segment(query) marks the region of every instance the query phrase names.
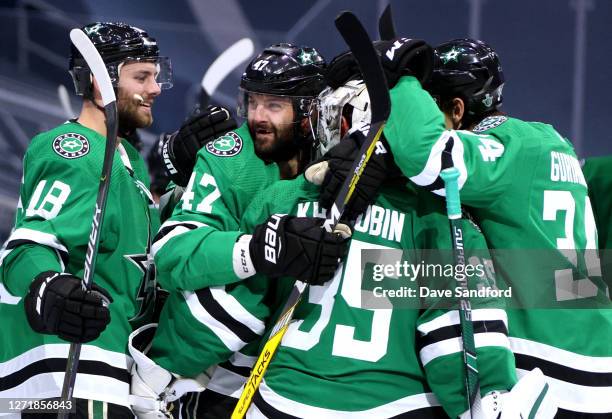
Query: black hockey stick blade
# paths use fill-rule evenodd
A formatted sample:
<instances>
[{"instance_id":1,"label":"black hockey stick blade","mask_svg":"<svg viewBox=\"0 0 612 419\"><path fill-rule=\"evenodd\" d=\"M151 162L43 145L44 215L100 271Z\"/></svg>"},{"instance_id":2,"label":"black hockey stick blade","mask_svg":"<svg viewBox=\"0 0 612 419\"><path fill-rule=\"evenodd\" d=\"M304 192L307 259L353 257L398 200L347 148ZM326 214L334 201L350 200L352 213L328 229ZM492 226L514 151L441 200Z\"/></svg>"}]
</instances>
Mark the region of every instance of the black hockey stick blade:
<instances>
[{"instance_id":1,"label":"black hockey stick blade","mask_svg":"<svg viewBox=\"0 0 612 419\"><path fill-rule=\"evenodd\" d=\"M381 40L391 40L397 37L395 28L390 4L388 4L381 15L378 22L379 35Z\"/></svg>"},{"instance_id":2,"label":"black hockey stick blade","mask_svg":"<svg viewBox=\"0 0 612 419\"><path fill-rule=\"evenodd\" d=\"M103 221L110 184L110 178L117 136L118 124L116 99L112 83L105 65L99 53L87 35L81 29L74 29L69 33L72 42L84 58L97 82L99 87L106 117L106 141L104 157L93 217L87 252L85 257L83 287L87 289L91 288L100 239L101 226ZM61 406L67 407L71 401L74 389L82 344L71 343L68 356L61 397L63 402ZM58 418L62 419L68 417L68 409L59 409Z\"/></svg>"},{"instance_id":3,"label":"black hockey stick blade","mask_svg":"<svg viewBox=\"0 0 612 419\"><path fill-rule=\"evenodd\" d=\"M346 11L337 16L335 23L338 30L351 50L358 64L370 97L371 115L371 123L365 140L360 149L360 157L353 164L349 173L353 173L352 178L347 178L343 184L324 224L325 228L329 231L333 231L333 227L338 223L344 211L345 206L351 198L360 177L382 133L386 121L390 114L391 106L387 84L378 55L364 27L353 13Z\"/></svg>"}]
</instances>

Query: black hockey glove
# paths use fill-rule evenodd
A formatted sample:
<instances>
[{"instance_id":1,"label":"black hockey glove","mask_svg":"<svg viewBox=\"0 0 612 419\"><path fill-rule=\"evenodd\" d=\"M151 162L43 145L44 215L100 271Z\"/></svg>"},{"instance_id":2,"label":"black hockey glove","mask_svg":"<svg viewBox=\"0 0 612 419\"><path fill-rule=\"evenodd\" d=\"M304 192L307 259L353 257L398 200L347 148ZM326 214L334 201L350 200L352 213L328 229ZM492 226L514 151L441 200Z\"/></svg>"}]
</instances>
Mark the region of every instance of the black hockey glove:
<instances>
[{"instance_id":1,"label":"black hockey glove","mask_svg":"<svg viewBox=\"0 0 612 419\"><path fill-rule=\"evenodd\" d=\"M394 87L402 76L407 75L411 75L417 78L422 84L427 82L430 78L433 70L433 48L423 40L403 38L398 38L388 41L378 42L374 44L381 55L381 62L383 67L389 88Z\"/></svg>"},{"instance_id":2,"label":"black hockey glove","mask_svg":"<svg viewBox=\"0 0 612 419\"><path fill-rule=\"evenodd\" d=\"M256 271L272 278L287 276L315 285L320 285L332 279L340 261L345 256L349 240L339 233L328 233L322 226L324 220L316 218L298 217L274 214L266 222L257 226L252 236L249 246L251 260Z\"/></svg>"},{"instance_id":3,"label":"black hockey glove","mask_svg":"<svg viewBox=\"0 0 612 419\"><path fill-rule=\"evenodd\" d=\"M336 56L327 67L325 72L325 76L327 84L334 89L336 89L342 86L348 81L360 75L360 69L351 51L347 51Z\"/></svg>"},{"instance_id":4,"label":"black hockey glove","mask_svg":"<svg viewBox=\"0 0 612 419\"><path fill-rule=\"evenodd\" d=\"M357 130L346 136L335 146L329 150L321 160L312 164L307 170L305 175L308 180L321 186L319 201L322 206L328 210L333 204L347 176L352 176L351 167L359 155L360 148L366 137L361 131ZM402 174L394 161L388 145L382 136L368 161L366 166L357 183L351 198L345 207L343 218L350 220L354 220L374 202L381 186L385 180L398 177ZM316 177L323 177L322 182L314 180L312 174L317 172Z\"/></svg>"},{"instance_id":5,"label":"black hockey glove","mask_svg":"<svg viewBox=\"0 0 612 419\"><path fill-rule=\"evenodd\" d=\"M25 309L28 321L33 330L39 333L57 335L61 338L70 342L83 343L94 340L103 332L110 321L110 313L107 305L113 301L107 291L93 283L91 291L83 290L80 279L70 274L47 271L38 275L31 284L24 301Z\"/></svg>"},{"instance_id":6,"label":"black hockey glove","mask_svg":"<svg viewBox=\"0 0 612 419\"><path fill-rule=\"evenodd\" d=\"M187 119L182 125L179 130L171 134L164 134L160 141L162 141L162 155L165 165L170 177L177 185L185 187L194 168L196 161L196 154L205 144L223 134L238 127L236 121L224 107L210 106L203 111Z\"/></svg>"}]
</instances>

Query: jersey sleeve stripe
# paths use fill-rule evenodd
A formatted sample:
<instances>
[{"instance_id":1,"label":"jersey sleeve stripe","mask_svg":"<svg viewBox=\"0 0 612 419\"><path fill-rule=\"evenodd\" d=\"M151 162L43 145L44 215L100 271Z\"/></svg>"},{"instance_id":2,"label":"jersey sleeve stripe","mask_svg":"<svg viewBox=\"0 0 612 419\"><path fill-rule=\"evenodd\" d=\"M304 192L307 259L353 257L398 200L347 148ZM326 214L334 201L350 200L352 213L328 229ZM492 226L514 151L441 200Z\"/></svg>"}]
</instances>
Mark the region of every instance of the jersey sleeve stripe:
<instances>
[{"instance_id":1,"label":"jersey sleeve stripe","mask_svg":"<svg viewBox=\"0 0 612 419\"><path fill-rule=\"evenodd\" d=\"M461 329L460 325L453 325L439 328L419 337L417 340L417 349L419 350L426 346L457 337L461 337ZM474 333L500 333L508 336L508 330L506 326L503 322L498 320L499 321L472 321Z\"/></svg>"},{"instance_id":2,"label":"jersey sleeve stripe","mask_svg":"<svg viewBox=\"0 0 612 419\"><path fill-rule=\"evenodd\" d=\"M464 158L464 145L455 131L451 130L443 133L433 145L424 168L420 173L409 178L416 184L431 189L432 185L441 185L439 189L434 189L433 192L441 196L445 196L444 184L440 184L440 172L449 165L458 168L460 175L457 182L460 190L467 180L467 170ZM448 157L450 151L450 162Z\"/></svg>"},{"instance_id":3,"label":"jersey sleeve stripe","mask_svg":"<svg viewBox=\"0 0 612 419\"><path fill-rule=\"evenodd\" d=\"M215 302L225 313L232 313L232 317L236 319L242 325L246 326L255 334L254 338L264 333L265 329L265 323L254 316L233 296L227 292L225 286L210 287L210 293Z\"/></svg>"},{"instance_id":4,"label":"jersey sleeve stripe","mask_svg":"<svg viewBox=\"0 0 612 419\"><path fill-rule=\"evenodd\" d=\"M12 233L6 242L5 249L0 257L0 265L9 252L12 250L23 244L40 244L55 249L60 256L59 262L64 264L68 262L68 257L69 253L66 247L61 243L57 237L51 234L38 231L26 228L19 228Z\"/></svg>"},{"instance_id":5,"label":"jersey sleeve stripe","mask_svg":"<svg viewBox=\"0 0 612 419\"><path fill-rule=\"evenodd\" d=\"M212 287L195 291L200 303L215 319L223 324L244 342L249 342L258 338L263 332L265 328L264 323L256 319L236 300L225 291L225 287Z\"/></svg>"},{"instance_id":6,"label":"jersey sleeve stripe","mask_svg":"<svg viewBox=\"0 0 612 419\"><path fill-rule=\"evenodd\" d=\"M440 357L461 352L463 347L463 342L461 337L457 337L437 342L423 347L419 352L420 357L423 367L433 360ZM503 333L490 333L475 333L474 336L475 344L476 348L480 348L492 346L506 348L510 351L510 346L508 336Z\"/></svg>"},{"instance_id":7,"label":"jersey sleeve stripe","mask_svg":"<svg viewBox=\"0 0 612 419\"><path fill-rule=\"evenodd\" d=\"M162 225L157 235L155 236L151 250L152 255L155 256L158 251L171 239L179 235L201 227L205 227L207 224L193 221L168 221Z\"/></svg>"},{"instance_id":8,"label":"jersey sleeve stripe","mask_svg":"<svg viewBox=\"0 0 612 419\"><path fill-rule=\"evenodd\" d=\"M420 324L417 328L421 334L425 335L437 329L448 326L456 325L460 325L459 313L456 309L445 313L428 322ZM503 309L484 308L482 309L476 309L472 310L472 321L492 321L497 320L502 321L507 329L508 325L508 319L507 314Z\"/></svg>"},{"instance_id":9,"label":"jersey sleeve stripe","mask_svg":"<svg viewBox=\"0 0 612 419\"><path fill-rule=\"evenodd\" d=\"M210 306L208 303L213 300L212 296L205 300L203 305L198 295L193 292L183 292L182 294L185 299L189 309L194 318L206 327L220 339L227 348L235 352L241 349L249 340L243 340L239 334L243 335L247 335L250 339L259 337L245 326L241 325L227 313L220 320L213 313L209 312ZM227 325L222 321L229 321L231 325L240 328L238 333ZM220 306L215 309L223 310Z\"/></svg>"}]
</instances>

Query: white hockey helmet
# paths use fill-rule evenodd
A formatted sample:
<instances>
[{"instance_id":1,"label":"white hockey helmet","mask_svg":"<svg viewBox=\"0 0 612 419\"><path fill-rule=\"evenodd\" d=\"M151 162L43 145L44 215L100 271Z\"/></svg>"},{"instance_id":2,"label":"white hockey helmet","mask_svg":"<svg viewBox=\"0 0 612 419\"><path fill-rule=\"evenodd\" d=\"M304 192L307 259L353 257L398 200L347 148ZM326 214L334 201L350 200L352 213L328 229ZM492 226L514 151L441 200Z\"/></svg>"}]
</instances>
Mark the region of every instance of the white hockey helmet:
<instances>
[{"instance_id":1,"label":"white hockey helmet","mask_svg":"<svg viewBox=\"0 0 612 419\"><path fill-rule=\"evenodd\" d=\"M350 130L361 128L366 134L371 121L371 112L369 95L363 80L351 80L335 90L329 86L321 92L314 103L310 115L311 128L315 139L315 149L316 157L320 157L341 140L341 121L343 115L349 120Z\"/></svg>"}]
</instances>

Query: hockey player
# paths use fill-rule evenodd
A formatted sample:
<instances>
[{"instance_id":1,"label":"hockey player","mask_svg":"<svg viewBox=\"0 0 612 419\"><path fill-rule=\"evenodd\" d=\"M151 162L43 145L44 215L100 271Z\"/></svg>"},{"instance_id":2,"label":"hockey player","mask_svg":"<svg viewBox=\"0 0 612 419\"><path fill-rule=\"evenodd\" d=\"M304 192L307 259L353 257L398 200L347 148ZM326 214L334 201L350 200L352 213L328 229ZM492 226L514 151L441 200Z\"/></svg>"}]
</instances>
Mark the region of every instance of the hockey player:
<instances>
[{"instance_id":1,"label":"hockey player","mask_svg":"<svg viewBox=\"0 0 612 419\"><path fill-rule=\"evenodd\" d=\"M612 400L604 394L612 394L612 311L607 289L601 280L599 262L593 250L597 248L595 224L585 181L571 144L548 125L523 121L500 114L504 77L498 57L494 50L481 41L462 39L447 42L436 48L434 71L429 90L436 99L440 109L415 78L421 65L415 50L423 46L423 41L401 38L391 42L381 56L391 90L392 111L384 132L395 161L405 175L418 185L441 195L445 194L439 174L442 169L453 165L459 169L462 201L473 208L472 213L481 226L490 248L495 249L496 271L512 286L514 302L521 309L509 311L510 338L519 374L538 366L548 378L555 395L561 400L562 414L570 416L582 413L611 414ZM330 179L342 179L347 176L341 160L329 161ZM327 182L323 196L334 196L334 183ZM589 336L588 331L597 324L596 339Z\"/></svg>"},{"instance_id":2,"label":"hockey player","mask_svg":"<svg viewBox=\"0 0 612 419\"><path fill-rule=\"evenodd\" d=\"M159 222L153 219L147 174L143 160L132 146L119 138L116 145L108 201L102 226L99 250L91 292L82 290L81 281L105 147L105 118L98 84L78 51L73 47L70 59L70 70L77 94L84 98L80 116L33 138L24 158L24 170L15 227L0 258L0 317L17 335L4 332L0 338L0 399L30 398L47 399L60 396L70 341L83 343L74 393L77 417L103 417L124 418L133 417L129 408L129 360L125 347L131 330L129 321L139 316L153 280L148 275L150 241ZM120 133L150 126L153 120L152 107L161 90L172 86L170 59L160 56L156 40L140 29L120 23L93 23L82 28L102 56L116 90Z\"/></svg>"},{"instance_id":3,"label":"hockey player","mask_svg":"<svg viewBox=\"0 0 612 419\"><path fill-rule=\"evenodd\" d=\"M210 347L232 348L234 352L264 331L263 322L252 323L250 328L234 328L244 311L237 302L241 287L235 291L237 284L259 272L274 277L289 275L300 279L325 281L330 279L346 246L345 241L321 229L321 220L301 217L282 224L278 231L285 246L284 251L275 261L266 259L266 243L263 236L246 237L239 230L239 223L250 200L265 187L278 179L295 177L310 159L312 140L308 117L311 102L325 85L322 74L325 62L314 48L279 43L267 48L249 63L241 80L238 113L247 119L243 125L209 143L199 152L195 168L179 203L170 219L163 224L153 246L160 283L169 290L175 291L169 298L162 316L174 320L181 315L187 301L205 314L214 333L210 337ZM188 356L177 359L166 344L157 346L154 341L151 353L153 359L168 370L183 375L191 375L195 365L205 365L197 372L228 359L211 349L206 359L195 360ZM224 368L234 368L229 363L217 368L216 375L227 373L229 379L222 380L224 387L215 387L217 394L206 393L216 399L231 395L236 398L245 376L237 377ZM173 331L171 326L163 330L161 326L158 334ZM232 409L236 400L230 400L228 407Z\"/></svg>"},{"instance_id":4,"label":"hockey player","mask_svg":"<svg viewBox=\"0 0 612 419\"><path fill-rule=\"evenodd\" d=\"M450 247L448 224L444 211L444 201L412 188L406 195L403 179L393 179L387 183L381 197L358 221L344 269L339 269L331 282L318 285L313 284L296 313L297 322L292 325L270 369L255 406L248 414L270 417L335 417L346 415L357 417L389 417L405 414L421 417L445 417L444 409L454 417L466 410L465 394L460 347L455 344L460 335L458 329L446 327L457 312L434 307L423 311L404 309L370 309L361 307L360 251L369 247L381 250ZM209 312L202 309L209 298L199 292L171 316L162 316L159 332L155 342L166 366L174 360L188 376L203 367L202 360L221 355L228 357L233 352L226 342L215 342L213 335L221 335L220 328L213 332ZM509 390L515 382L513 359L506 336L507 322L499 301L487 301L473 312L474 320L479 322L476 331L482 379L481 386L484 392ZM320 217L324 214L317 209L318 188L301 177L287 182L277 182L254 197L243 218L242 231L253 232L253 238L266 228L260 223L276 212ZM328 89L320 95L322 112L318 132L326 134L319 149L327 151L350 126L349 119L355 124L370 120L367 91L361 81L352 81L336 90ZM237 300L221 297L233 331L242 331L242 336L247 336L252 325L269 321L270 316L260 309L263 303L281 307L293 282L284 279L272 281L256 276L241 284L242 292L233 294ZM493 393L483 401L490 414L500 412L503 399L507 408L527 409L521 393L527 399L535 393L533 382L526 392L524 381L522 387L507 394ZM482 248L487 246L475 225L465 220L466 245ZM160 367L148 362L148 385L155 386L163 374ZM358 131L345 141L360 141L364 136ZM283 224L291 216L274 216ZM537 372L529 378L543 384ZM354 331L347 334L337 331L343 327ZM155 401L158 395L151 393L151 400ZM207 414L205 405L199 408Z\"/></svg>"}]
</instances>

